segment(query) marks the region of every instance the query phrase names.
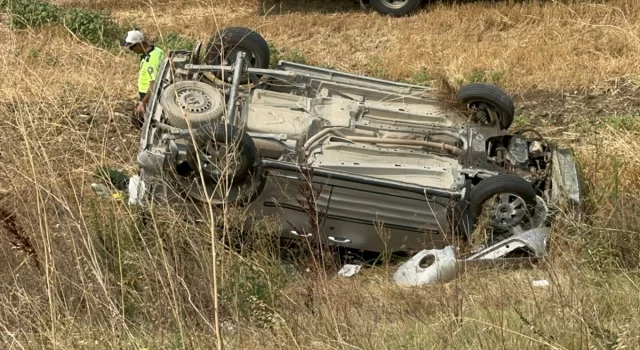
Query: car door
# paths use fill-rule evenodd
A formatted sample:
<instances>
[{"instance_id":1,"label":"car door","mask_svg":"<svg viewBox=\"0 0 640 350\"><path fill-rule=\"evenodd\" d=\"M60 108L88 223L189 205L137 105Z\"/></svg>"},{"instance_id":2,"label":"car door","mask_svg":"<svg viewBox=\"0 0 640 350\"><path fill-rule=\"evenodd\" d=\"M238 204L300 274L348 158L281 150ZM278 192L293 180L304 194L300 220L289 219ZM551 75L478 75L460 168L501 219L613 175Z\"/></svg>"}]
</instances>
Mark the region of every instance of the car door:
<instances>
[{"instance_id":1,"label":"car door","mask_svg":"<svg viewBox=\"0 0 640 350\"><path fill-rule=\"evenodd\" d=\"M329 201L323 229L327 242L350 248L380 252L390 252L429 248L441 248L445 243L449 225L448 218L450 199L445 196L431 195L420 193L415 189L384 187L374 183L347 181L334 178L327 178L326 185L330 188Z\"/></svg>"},{"instance_id":2,"label":"car door","mask_svg":"<svg viewBox=\"0 0 640 350\"><path fill-rule=\"evenodd\" d=\"M250 208L257 214L257 218L275 218L280 223L281 236L287 238L317 238L317 234L324 225L324 217L329 205L330 188L313 176L291 166L290 164L275 162L279 167L269 169L264 188L258 197L250 204Z\"/></svg>"}]
</instances>

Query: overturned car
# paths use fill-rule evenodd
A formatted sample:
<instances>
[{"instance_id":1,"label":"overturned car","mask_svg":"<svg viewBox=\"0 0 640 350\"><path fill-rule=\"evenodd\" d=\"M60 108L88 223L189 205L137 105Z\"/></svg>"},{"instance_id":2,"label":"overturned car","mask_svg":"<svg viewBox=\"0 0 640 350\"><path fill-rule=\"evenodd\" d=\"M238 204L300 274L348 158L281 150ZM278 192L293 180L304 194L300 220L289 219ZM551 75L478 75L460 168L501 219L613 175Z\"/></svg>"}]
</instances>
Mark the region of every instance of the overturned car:
<instances>
[{"instance_id":1,"label":"overturned car","mask_svg":"<svg viewBox=\"0 0 640 350\"><path fill-rule=\"evenodd\" d=\"M505 249L518 235L550 226L552 208L562 203L580 207L582 198L577 167L570 150L558 149L535 130L509 131L516 110L510 97L498 87L486 84L464 85L450 102L440 96L438 89L366 77L282 60L270 69L268 44L259 34L247 28L227 28L215 34L207 43L202 59L200 42L193 51L173 51L164 59L146 112L137 159L147 198L172 205L184 203L230 203L244 207L255 214L251 220L267 216L279 218L283 238L312 239L348 248L378 252L401 252L443 248L455 240L471 241L478 230L484 232L479 247L470 253L478 257L505 257L515 249ZM510 245L537 257L547 239L543 234L538 241Z\"/></svg>"}]
</instances>

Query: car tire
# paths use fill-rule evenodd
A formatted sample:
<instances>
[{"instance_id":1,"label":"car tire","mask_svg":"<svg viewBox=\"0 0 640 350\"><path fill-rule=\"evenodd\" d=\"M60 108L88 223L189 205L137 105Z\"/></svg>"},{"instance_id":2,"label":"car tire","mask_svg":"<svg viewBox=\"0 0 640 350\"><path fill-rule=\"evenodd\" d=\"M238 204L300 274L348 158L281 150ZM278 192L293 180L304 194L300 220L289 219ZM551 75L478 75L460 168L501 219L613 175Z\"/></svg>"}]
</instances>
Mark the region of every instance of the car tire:
<instances>
[{"instance_id":1,"label":"car tire","mask_svg":"<svg viewBox=\"0 0 640 350\"><path fill-rule=\"evenodd\" d=\"M531 184L520 176L513 174L499 174L481 181L469 191L463 202L460 219L459 228L466 237L470 238L475 228L478 218L488 201L497 195L501 198L515 199L512 203L516 203L518 197L522 202L520 209L525 209L521 216L515 216L515 221L498 223L492 222L493 228L502 232L518 224L527 224L535 214L537 202L535 190ZM496 212L510 208L501 204L496 208Z\"/></svg>"},{"instance_id":2,"label":"car tire","mask_svg":"<svg viewBox=\"0 0 640 350\"><path fill-rule=\"evenodd\" d=\"M253 140L249 135L232 125L224 123L218 123L202 127L193 132L195 144L191 144L187 149L187 162L192 169L196 170L196 173L201 174L206 181L217 183L222 180L223 174L209 161L207 161L207 154L203 151L211 146L221 146L226 147L227 144L237 152L236 160L241 164L227 173L227 181L232 185L236 185L246 180L248 174L258 163L257 149ZM201 166L197 163L199 154Z\"/></svg>"},{"instance_id":3,"label":"car tire","mask_svg":"<svg viewBox=\"0 0 640 350\"><path fill-rule=\"evenodd\" d=\"M205 51L204 62L210 65L233 65L236 59L236 55L238 51L243 51L247 53L250 62L249 66L253 68L258 68L265 69L269 68L271 55L268 43L260 34L251 29L243 27L230 27L219 31L212 35L208 40ZM214 75L218 80L223 78L222 72L215 72ZM240 84L247 84L248 78L246 75L241 78ZM232 74L229 72L225 72L223 77L227 78Z\"/></svg>"},{"instance_id":4,"label":"car tire","mask_svg":"<svg viewBox=\"0 0 640 350\"><path fill-rule=\"evenodd\" d=\"M196 81L178 81L165 88L161 96L160 103L168 120L168 124L177 128L181 128L185 129L189 127L185 118L185 113L190 122L192 128L197 128L203 125L211 123L219 119L224 114L225 104L223 93L215 87L207 83Z\"/></svg>"},{"instance_id":5,"label":"car tire","mask_svg":"<svg viewBox=\"0 0 640 350\"><path fill-rule=\"evenodd\" d=\"M397 4L393 4L391 0L370 0L370 4L373 9L380 14L393 16L395 17L406 16L412 13L422 5L422 0L407 0L397 1Z\"/></svg>"},{"instance_id":6,"label":"car tire","mask_svg":"<svg viewBox=\"0 0 640 350\"><path fill-rule=\"evenodd\" d=\"M482 83L474 83L463 86L457 94L457 100L463 103L468 107L474 106L481 110L488 105L494 109L497 113L500 121L500 130L507 130L511 125L515 115L515 107L511 98L505 91L494 85Z\"/></svg>"}]
</instances>

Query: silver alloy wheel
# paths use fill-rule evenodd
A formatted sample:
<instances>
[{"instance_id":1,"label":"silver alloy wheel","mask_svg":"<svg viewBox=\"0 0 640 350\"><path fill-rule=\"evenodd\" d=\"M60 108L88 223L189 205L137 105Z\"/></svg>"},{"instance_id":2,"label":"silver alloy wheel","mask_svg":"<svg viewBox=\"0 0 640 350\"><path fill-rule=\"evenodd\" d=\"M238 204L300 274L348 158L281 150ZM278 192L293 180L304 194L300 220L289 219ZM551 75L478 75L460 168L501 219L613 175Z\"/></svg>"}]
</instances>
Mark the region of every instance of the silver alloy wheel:
<instances>
[{"instance_id":1,"label":"silver alloy wheel","mask_svg":"<svg viewBox=\"0 0 640 350\"><path fill-rule=\"evenodd\" d=\"M409 0L382 0L382 3L386 6L390 8L399 9L403 7L407 4Z\"/></svg>"},{"instance_id":2,"label":"silver alloy wheel","mask_svg":"<svg viewBox=\"0 0 640 350\"><path fill-rule=\"evenodd\" d=\"M498 196L498 198L492 205L493 213L491 220L494 225L504 226L505 225L511 227L516 226L521 223L527 212L526 203L520 196L513 194L505 193Z\"/></svg>"}]
</instances>

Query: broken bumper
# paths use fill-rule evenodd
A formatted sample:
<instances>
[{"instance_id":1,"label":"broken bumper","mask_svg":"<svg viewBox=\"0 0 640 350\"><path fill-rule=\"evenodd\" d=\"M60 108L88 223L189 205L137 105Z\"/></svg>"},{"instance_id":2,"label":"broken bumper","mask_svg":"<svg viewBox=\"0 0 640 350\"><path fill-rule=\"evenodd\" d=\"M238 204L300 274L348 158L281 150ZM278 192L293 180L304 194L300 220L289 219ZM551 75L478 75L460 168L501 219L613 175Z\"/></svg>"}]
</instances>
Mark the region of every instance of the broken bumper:
<instances>
[{"instance_id":1,"label":"broken bumper","mask_svg":"<svg viewBox=\"0 0 640 350\"><path fill-rule=\"evenodd\" d=\"M544 255L547 239L551 229L547 227L541 227L522 232L480 251L465 259L456 258L455 246L448 246L443 249L423 250L399 267L393 277L395 284L403 286L418 286L436 283L448 282L456 278L469 266L495 266L496 264L511 265L535 261ZM519 251L526 252L528 256L524 257L510 257L511 254ZM428 259L433 261L429 266L422 267L420 263Z\"/></svg>"}]
</instances>

